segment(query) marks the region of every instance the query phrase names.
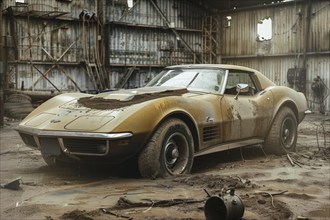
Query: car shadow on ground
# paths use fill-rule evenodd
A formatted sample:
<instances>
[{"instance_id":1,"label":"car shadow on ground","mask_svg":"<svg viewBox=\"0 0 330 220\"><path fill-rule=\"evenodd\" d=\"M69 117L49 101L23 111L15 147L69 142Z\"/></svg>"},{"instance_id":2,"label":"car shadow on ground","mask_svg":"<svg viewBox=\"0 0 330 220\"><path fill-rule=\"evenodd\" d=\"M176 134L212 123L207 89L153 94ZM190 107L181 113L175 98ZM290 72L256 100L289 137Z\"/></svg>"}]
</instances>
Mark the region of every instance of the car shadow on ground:
<instances>
[{"instance_id":1,"label":"car shadow on ground","mask_svg":"<svg viewBox=\"0 0 330 220\"><path fill-rule=\"evenodd\" d=\"M122 164L74 164L64 163L59 166L51 167L46 165L38 168L31 173L40 172L47 176L46 179L50 179L54 178L63 179L67 181L81 181L102 180L112 178L131 178L138 179L142 178L139 173L136 161L135 160L131 160ZM244 160L254 160L265 159L266 157L260 147L254 146L256 147L247 147L240 149L234 149L197 157L194 159L194 163L190 174L195 174L207 172L216 169L223 169L234 163L244 162Z\"/></svg>"},{"instance_id":2,"label":"car shadow on ground","mask_svg":"<svg viewBox=\"0 0 330 220\"><path fill-rule=\"evenodd\" d=\"M37 172L46 174L49 178L53 177L62 179L80 181L89 180L87 181L94 180L101 180L111 178L140 178L138 170L136 165L134 165L132 161L121 164L81 164L63 163L59 166L50 167L46 165L38 168Z\"/></svg>"}]
</instances>

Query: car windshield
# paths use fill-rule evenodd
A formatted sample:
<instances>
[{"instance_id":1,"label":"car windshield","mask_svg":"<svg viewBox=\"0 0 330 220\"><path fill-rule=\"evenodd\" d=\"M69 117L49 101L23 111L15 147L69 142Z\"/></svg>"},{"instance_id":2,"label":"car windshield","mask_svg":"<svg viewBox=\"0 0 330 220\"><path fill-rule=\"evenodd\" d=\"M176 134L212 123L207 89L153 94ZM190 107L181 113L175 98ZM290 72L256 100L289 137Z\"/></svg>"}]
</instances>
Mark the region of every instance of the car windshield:
<instances>
[{"instance_id":1,"label":"car windshield","mask_svg":"<svg viewBox=\"0 0 330 220\"><path fill-rule=\"evenodd\" d=\"M202 91L207 92L214 92L218 93L221 91L224 84L225 70L221 69L165 69L149 82L146 86L152 87L153 86L180 87L184 87L190 90Z\"/></svg>"}]
</instances>

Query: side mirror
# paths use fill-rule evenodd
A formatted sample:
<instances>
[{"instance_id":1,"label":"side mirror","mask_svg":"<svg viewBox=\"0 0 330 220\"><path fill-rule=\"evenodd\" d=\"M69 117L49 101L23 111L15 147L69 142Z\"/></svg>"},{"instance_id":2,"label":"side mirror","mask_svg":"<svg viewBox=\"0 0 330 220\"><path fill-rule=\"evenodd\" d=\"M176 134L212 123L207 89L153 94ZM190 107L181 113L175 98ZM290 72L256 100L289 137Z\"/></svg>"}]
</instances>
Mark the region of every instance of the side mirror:
<instances>
[{"instance_id":1,"label":"side mirror","mask_svg":"<svg viewBox=\"0 0 330 220\"><path fill-rule=\"evenodd\" d=\"M238 95L242 92L249 92L249 85L247 84L237 84L236 87L237 94L236 95L234 98L236 100L238 99Z\"/></svg>"}]
</instances>

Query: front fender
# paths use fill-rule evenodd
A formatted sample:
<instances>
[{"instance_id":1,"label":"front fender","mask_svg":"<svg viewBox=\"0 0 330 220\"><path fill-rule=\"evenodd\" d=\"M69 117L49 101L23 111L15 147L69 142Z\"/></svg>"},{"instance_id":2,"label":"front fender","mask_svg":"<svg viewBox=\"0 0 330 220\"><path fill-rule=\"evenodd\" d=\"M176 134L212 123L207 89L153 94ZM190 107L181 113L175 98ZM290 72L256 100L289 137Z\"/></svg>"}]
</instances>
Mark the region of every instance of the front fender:
<instances>
[{"instance_id":1,"label":"front fender","mask_svg":"<svg viewBox=\"0 0 330 220\"><path fill-rule=\"evenodd\" d=\"M83 93L64 93L66 94L61 94L54 97L50 99L43 103L34 110L22 120L22 123L24 123L33 117L37 115L50 109L58 107L73 100L83 97L91 96L91 95Z\"/></svg>"},{"instance_id":2,"label":"front fender","mask_svg":"<svg viewBox=\"0 0 330 220\"><path fill-rule=\"evenodd\" d=\"M185 122L189 127L194 135L194 141L196 141L196 145L199 145L199 139L198 124L196 119L197 111L199 117L204 118L208 115L205 111L205 114L201 113L200 108L201 107L190 101L183 101L181 97L168 97L164 99L154 100L147 103L140 104L144 106L138 106L134 107L136 111L132 112L134 110L128 110L127 108L128 117L122 118L125 120L117 119L122 122L116 126L113 131L115 132L130 131L135 135L139 135L140 137L137 143L140 149L144 146L156 131L161 124L169 118L178 118ZM205 108L208 112L212 108ZM194 116L192 112L196 112Z\"/></svg>"}]
</instances>

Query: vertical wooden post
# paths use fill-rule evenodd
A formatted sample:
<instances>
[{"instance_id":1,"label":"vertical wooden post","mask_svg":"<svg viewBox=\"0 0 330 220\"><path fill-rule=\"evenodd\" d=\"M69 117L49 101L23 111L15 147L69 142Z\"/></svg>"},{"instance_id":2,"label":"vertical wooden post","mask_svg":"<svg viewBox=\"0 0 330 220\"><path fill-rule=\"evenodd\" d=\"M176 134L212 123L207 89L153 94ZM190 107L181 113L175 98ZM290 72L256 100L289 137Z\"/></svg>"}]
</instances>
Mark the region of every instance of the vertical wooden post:
<instances>
[{"instance_id":1,"label":"vertical wooden post","mask_svg":"<svg viewBox=\"0 0 330 220\"><path fill-rule=\"evenodd\" d=\"M4 81L3 62L3 48L4 50L3 43L3 30L2 32L3 24L2 16L3 12L3 4L2 0L0 0L0 39L0 127L3 127L4 123Z\"/></svg>"}]
</instances>

